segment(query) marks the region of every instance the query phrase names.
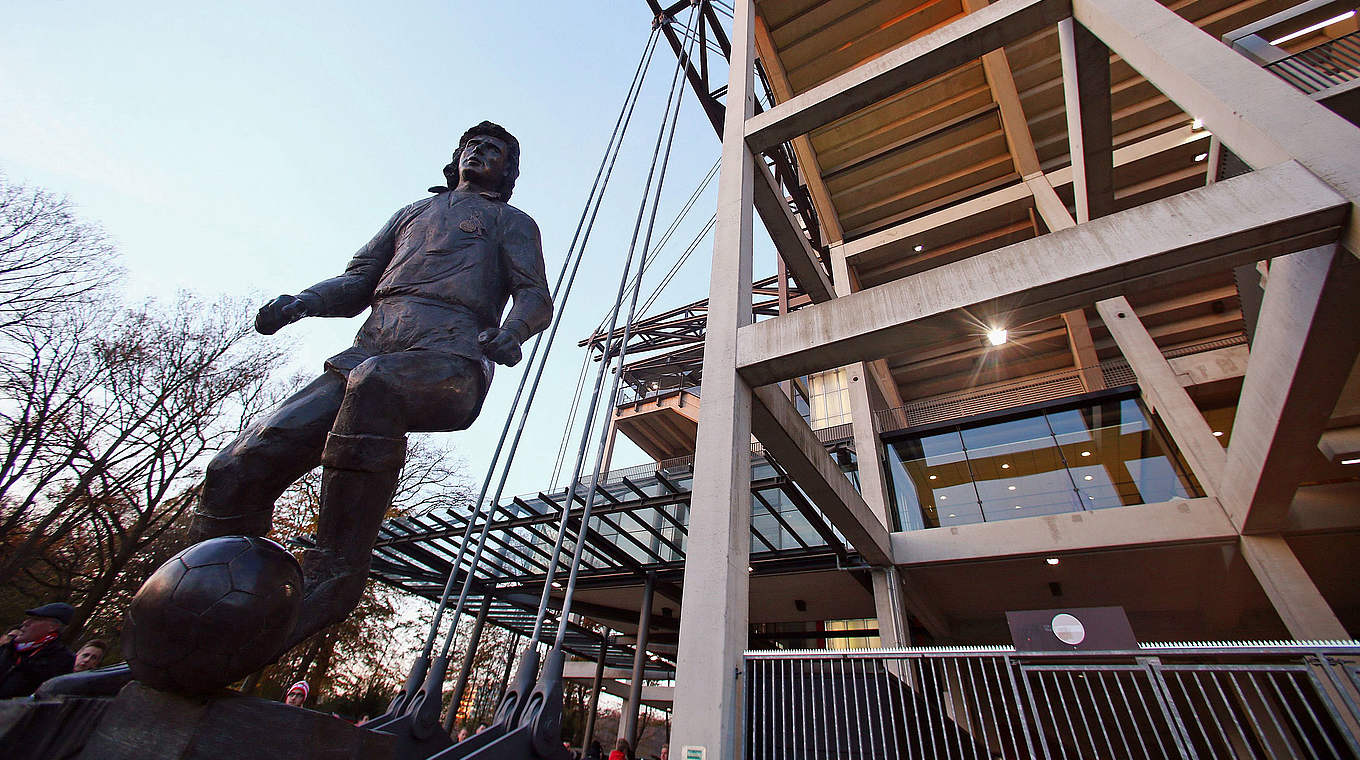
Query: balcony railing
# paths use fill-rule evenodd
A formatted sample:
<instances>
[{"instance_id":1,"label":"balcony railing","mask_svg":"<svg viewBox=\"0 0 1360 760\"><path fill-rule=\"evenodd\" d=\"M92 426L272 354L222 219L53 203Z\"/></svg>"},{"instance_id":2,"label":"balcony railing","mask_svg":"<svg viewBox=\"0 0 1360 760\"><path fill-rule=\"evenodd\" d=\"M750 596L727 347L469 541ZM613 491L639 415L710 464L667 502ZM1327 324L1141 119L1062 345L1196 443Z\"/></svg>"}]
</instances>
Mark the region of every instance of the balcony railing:
<instances>
[{"instance_id":1,"label":"balcony railing","mask_svg":"<svg viewBox=\"0 0 1360 760\"><path fill-rule=\"evenodd\" d=\"M1264 67L1306 94L1314 94L1342 85L1360 78L1360 32L1355 32L1271 63Z\"/></svg>"},{"instance_id":2,"label":"balcony railing","mask_svg":"<svg viewBox=\"0 0 1360 760\"><path fill-rule=\"evenodd\" d=\"M749 651L746 656L746 756L751 760L921 758L1360 758L1357 730L1360 642L1282 642L1269 644L1144 645L1139 651L1018 653L1011 647L967 647L883 650Z\"/></svg>"}]
</instances>

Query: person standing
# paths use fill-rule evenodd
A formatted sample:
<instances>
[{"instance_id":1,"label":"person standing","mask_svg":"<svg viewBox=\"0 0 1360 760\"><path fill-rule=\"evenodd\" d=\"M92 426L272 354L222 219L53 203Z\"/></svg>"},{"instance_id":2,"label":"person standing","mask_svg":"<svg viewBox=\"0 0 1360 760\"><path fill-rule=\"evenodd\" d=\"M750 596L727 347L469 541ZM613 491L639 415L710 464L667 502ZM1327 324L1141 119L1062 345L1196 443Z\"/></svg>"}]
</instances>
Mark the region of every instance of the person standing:
<instances>
[{"instance_id":1,"label":"person standing","mask_svg":"<svg viewBox=\"0 0 1360 760\"><path fill-rule=\"evenodd\" d=\"M0 645L0 698L31 696L42 683L50 678L72 672L76 658L60 640L61 633L74 616L74 609L68 604L58 602L47 604L25 611L26 618L9 639Z\"/></svg>"}]
</instances>

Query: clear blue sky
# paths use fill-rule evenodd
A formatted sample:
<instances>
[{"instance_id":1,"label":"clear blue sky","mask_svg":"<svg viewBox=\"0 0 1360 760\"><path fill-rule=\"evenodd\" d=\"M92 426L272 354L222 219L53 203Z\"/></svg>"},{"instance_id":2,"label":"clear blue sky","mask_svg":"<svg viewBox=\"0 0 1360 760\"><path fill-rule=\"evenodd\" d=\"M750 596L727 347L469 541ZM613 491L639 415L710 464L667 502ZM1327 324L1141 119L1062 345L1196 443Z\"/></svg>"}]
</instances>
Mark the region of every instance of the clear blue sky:
<instances>
[{"instance_id":1,"label":"clear blue sky","mask_svg":"<svg viewBox=\"0 0 1360 760\"><path fill-rule=\"evenodd\" d=\"M535 217L543 232L547 267L555 278L651 22L643 0L566 4L535 2L275 3L89 2L12 3L0 32L0 167L10 178L68 195L86 218L101 223L123 253L131 298L170 297L179 289L256 299L299 290L336 272L397 208L426 195L465 128L485 118L506 126L523 145L522 172L512 202ZM600 320L615 288L674 57L662 46L588 257L522 454L510 479L510 494L545 488L582 356L574 344ZM719 143L691 95L686 100L658 233L717 158ZM501 371L477 425L449 439L480 480L521 368ZM349 344L358 320L307 320L285 330L298 343L297 370L318 370L324 358ZM711 243L706 240L657 308L705 296ZM716 182L656 268L664 271L713 210ZM636 448L620 446L615 466L645 461ZM772 253L757 258L757 272L773 272Z\"/></svg>"}]
</instances>

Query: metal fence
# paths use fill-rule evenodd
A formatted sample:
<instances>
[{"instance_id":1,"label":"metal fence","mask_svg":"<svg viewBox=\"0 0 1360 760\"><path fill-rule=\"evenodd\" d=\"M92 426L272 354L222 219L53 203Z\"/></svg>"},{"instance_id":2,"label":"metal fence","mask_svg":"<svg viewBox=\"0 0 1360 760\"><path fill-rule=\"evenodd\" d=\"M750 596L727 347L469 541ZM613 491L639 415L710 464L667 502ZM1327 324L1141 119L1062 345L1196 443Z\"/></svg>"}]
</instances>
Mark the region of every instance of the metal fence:
<instances>
[{"instance_id":1,"label":"metal fence","mask_svg":"<svg viewBox=\"0 0 1360 760\"><path fill-rule=\"evenodd\" d=\"M1360 78L1360 31L1327 42L1269 64L1265 68L1307 94L1321 92Z\"/></svg>"},{"instance_id":2,"label":"metal fence","mask_svg":"<svg viewBox=\"0 0 1360 760\"><path fill-rule=\"evenodd\" d=\"M1136 652L1018 653L1009 647L747 652L746 659L746 756L749 760L860 759L1109 758L1359 758L1360 642L1306 642L1270 644L1148 645Z\"/></svg>"}]
</instances>

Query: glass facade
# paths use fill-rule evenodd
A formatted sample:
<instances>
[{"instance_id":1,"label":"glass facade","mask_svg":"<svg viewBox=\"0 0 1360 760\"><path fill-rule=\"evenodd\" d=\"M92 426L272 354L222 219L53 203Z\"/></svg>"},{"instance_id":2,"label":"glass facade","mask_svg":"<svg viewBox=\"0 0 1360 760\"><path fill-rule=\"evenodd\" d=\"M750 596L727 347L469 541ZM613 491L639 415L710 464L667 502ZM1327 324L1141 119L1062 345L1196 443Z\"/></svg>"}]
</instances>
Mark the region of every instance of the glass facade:
<instances>
[{"instance_id":1,"label":"glass facade","mask_svg":"<svg viewBox=\"0 0 1360 760\"><path fill-rule=\"evenodd\" d=\"M1116 398L976 423L950 426L885 441L887 475L900 530L911 530L1158 502L1193 496L1191 486L1136 398Z\"/></svg>"}]
</instances>

